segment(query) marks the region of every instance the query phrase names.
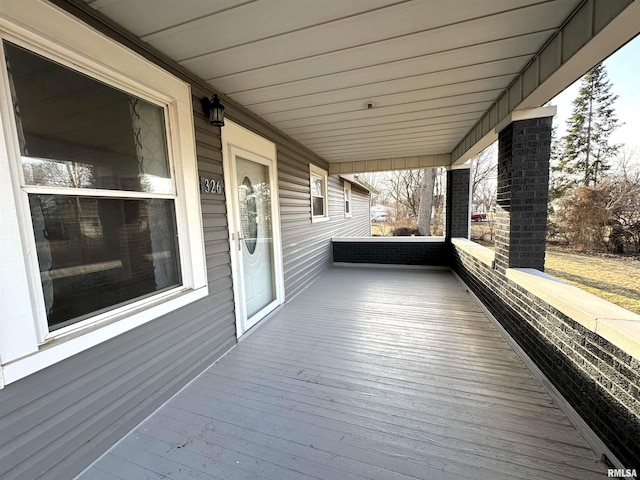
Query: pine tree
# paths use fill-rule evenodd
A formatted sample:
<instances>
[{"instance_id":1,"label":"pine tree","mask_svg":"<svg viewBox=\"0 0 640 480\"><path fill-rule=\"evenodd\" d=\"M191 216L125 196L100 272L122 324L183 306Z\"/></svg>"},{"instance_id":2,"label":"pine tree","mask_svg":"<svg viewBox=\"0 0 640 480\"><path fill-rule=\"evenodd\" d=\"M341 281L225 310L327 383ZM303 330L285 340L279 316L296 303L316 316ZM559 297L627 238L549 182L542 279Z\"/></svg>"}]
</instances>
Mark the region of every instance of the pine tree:
<instances>
[{"instance_id":1,"label":"pine tree","mask_svg":"<svg viewBox=\"0 0 640 480\"><path fill-rule=\"evenodd\" d=\"M609 144L609 137L618 125L613 104L619 96L612 94L612 85L607 76L606 69L602 64L598 64L582 78L579 93L573 102L573 112L567 122L568 132L562 139L563 147L563 152L558 164L565 186L578 185L588 186L597 185L602 176L610 167L610 160L620 146Z\"/></svg>"},{"instance_id":2,"label":"pine tree","mask_svg":"<svg viewBox=\"0 0 640 480\"><path fill-rule=\"evenodd\" d=\"M558 137L557 130L557 125L553 125L551 134L550 157L549 199L552 202L562 197L571 186L571 180L563 170L564 138Z\"/></svg>"}]
</instances>

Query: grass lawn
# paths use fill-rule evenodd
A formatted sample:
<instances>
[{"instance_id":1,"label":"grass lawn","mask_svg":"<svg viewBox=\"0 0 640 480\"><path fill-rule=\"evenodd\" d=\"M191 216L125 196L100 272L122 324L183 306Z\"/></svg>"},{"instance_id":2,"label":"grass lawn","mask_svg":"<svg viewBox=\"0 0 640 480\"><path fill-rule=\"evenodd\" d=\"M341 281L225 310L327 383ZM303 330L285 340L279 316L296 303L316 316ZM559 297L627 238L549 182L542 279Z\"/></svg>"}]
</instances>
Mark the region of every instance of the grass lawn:
<instances>
[{"instance_id":1,"label":"grass lawn","mask_svg":"<svg viewBox=\"0 0 640 480\"><path fill-rule=\"evenodd\" d=\"M371 228L371 232L372 236L391 236L393 231L394 227L385 223L372 223Z\"/></svg>"},{"instance_id":2,"label":"grass lawn","mask_svg":"<svg viewBox=\"0 0 640 480\"><path fill-rule=\"evenodd\" d=\"M640 258L622 257L617 256L582 253L551 246L547 246L545 268L546 273L638 314L640 314ZM488 224L483 222L472 223L471 232L472 239L493 248Z\"/></svg>"},{"instance_id":3,"label":"grass lawn","mask_svg":"<svg viewBox=\"0 0 640 480\"><path fill-rule=\"evenodd\" d=\"M640 260L627 257L618 257L580 253L548 247L546 253L545 272L568 283L583 289L599 297L621 306L640 315Z\"/></svg>"}]
</instances>

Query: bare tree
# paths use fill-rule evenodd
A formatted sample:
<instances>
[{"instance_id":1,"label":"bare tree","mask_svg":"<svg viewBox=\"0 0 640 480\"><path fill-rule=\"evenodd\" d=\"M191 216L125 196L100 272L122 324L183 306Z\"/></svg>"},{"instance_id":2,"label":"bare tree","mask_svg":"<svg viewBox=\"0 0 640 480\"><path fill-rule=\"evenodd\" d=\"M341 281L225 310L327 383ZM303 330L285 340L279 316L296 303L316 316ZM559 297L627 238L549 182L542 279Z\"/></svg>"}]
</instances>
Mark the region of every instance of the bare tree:
<instances>
[{"instance_id":1,"label":"bare tree","mask_svg":"<svg viewBox=\"0 0 640 480\"><path fill-rule=\"evenodd\" d=\"M446 176L444 168L439 168L434 170L435 174L435 183L433 191L434 212L432 220L431 230L433 235L444 235L445 217L446 191Z\"/></svg>"},{"instance_id":2,"label":"bare tree","mask_svg":"<svg viewBox=\"0 0 640 480\"><path fill-rule=\"evenodd\" d=\"M617 152L614 162L614 172L607 180L611 193L610 201L608 205L611 216L609 220L609 232L607 240L607 249L616 253L640 253L640 152L637 148L625 146Z\"/></svg>"},{"instance_id":3,"label":"bare tree","mask_svg":"<svg viewBox=\"0 0 640 480\"><path fill-rule=\"evenodd\" d=\"M431 236L431 222L434 203L434 190L437 174L436 169L431 168L424 170L420 187L419 206L417 227L419 235L427 236Z\"/></svg>"},{"instance_id":4,"label":"bare tree","mask_svg":"<svg viewBox=\"0 0 640 480\"><path fill-rule=\"evenodd\" d=\"M359 177L363 179L378 190L379 194L372 200L372 204L378 204L390 207L394 213L392 217L398 231L402 231L404 236L418 232L422 235L431 235L434 228L439 232L443 229L445 176L442 169L428 168L430 169L419 169L359 174Z\"/></svg>"},{"instance_id":5,"label":"bare tree","mask_svg":"<svg viewBox=\"0 0 640 480\"><path fill-rule=\"evenodd\" d=\"M382 204L386 203L383 191L383 186L382 184L383 180L382 176L380 172L369 172L367 173L360 173L356 175L356 178L363 180L367 184L371 186L375 190L370 192L370 199L371 205Z\"/></svg>"},{"instance_id":6,"label":"bare tree","mask_svg":"<svg viewBox=\"0 0 640 480\"><path fill-rule=\"evenodd\" d=\"M384 184L384 189L385 193L393 203L393 206L396 210L396 218L400 221L406 221L416 219L418 215L420 197L419 190L422 180L424 170L413 169L413 170L392 171L387 173Z\"/></svg>"},{"instance_id":7,"label":"bare tree","mask_svg":"<svg viewBox=\"0 0 640 480\"><path fill-rule=\"evenodd\" d=\"M471 200L473 211L487 214L486 219L482 224L471 228L472 239L493 242L494 220L490 212L492 212L496 201L497 179L497 143L496 141L477 155L473 160L471 171Z\"/></svg>"},{"instance_id":8,"label":"bare tree","mask_svg":"<svg viewBox=\"0 0 640 480\"><path fill-rule=\"evenodd\" d=\"M480 210L485 212L489 212L495 203L496 193L497 157L497 144L495 142L486 148L474 159L471 173L472 191L472 202L475 210Z\"/></svg>"},{"instance_id":9,"label":"bare tree","mask_svg":"<svg viewBox=\"0 0 640 480\"><path fill-rule=\"evenodd\" d=\"M614 169L613 174L616 176L621 177L636 184L640 182L640 149L636 147L624 145L623 147L619 149L614 160Z\"/></svg>"}]
</instances>

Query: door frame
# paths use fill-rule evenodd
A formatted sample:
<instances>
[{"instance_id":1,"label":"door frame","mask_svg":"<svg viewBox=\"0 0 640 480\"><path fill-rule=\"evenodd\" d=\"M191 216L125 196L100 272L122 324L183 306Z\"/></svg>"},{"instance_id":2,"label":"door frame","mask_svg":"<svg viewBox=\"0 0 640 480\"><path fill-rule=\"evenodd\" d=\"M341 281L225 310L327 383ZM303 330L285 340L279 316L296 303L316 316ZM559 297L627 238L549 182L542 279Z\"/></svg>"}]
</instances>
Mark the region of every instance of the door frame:
<instances>
[{"instance_id":1,"label":"door frame","mask_svg":"<svg viewBox=\"0 0 640 480\"><path fill-rule=\"evenodd\" d=\"M284 282L278 187L277 182L277 166L276 147L274 143L225 118L225 126L221 128L221 133L223 164L223 173L225 181L225 199L227 210L229 251L230 255L235 313L236 335L239 340L249 329L245 306L243 266L242 257L238 252L236 235L240 228L238 224L239 210L236 193L232 187L236 182L236 171L233 152L240 151L248 153L248 160L255 161L269 167L269 180L271 192L271 209L272 221L274 281L275 299L251 317L258 323L268 314L284 302Z\"/></svg>"}]
</instances>

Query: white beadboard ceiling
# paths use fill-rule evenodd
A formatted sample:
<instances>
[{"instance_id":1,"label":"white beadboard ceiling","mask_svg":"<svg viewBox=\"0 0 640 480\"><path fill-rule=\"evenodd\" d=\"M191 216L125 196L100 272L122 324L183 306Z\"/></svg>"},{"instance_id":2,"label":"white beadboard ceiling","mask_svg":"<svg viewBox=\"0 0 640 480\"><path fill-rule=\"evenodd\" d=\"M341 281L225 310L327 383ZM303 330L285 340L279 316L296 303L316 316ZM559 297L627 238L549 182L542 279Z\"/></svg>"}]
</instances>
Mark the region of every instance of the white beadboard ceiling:
<instances>
[{"instance_id":1,"label":"white beadboard ceiling","mask_svg":"<svg viewBox=\"0 0 640 480\"><path fill-rule=\"evenodd\" d=\"M580 4L578 0L152 0L85 0L88 4L162 52L330 162L341 162L450 153Z\"/></svg>"}]
</instances>

